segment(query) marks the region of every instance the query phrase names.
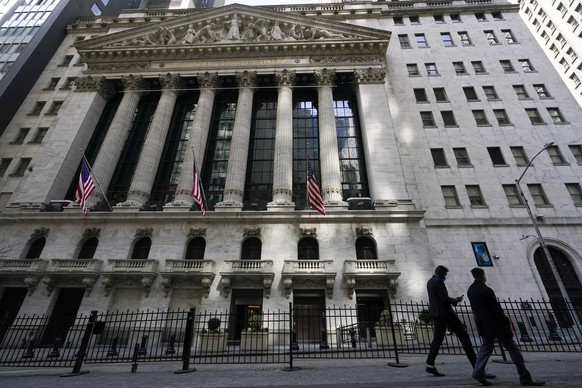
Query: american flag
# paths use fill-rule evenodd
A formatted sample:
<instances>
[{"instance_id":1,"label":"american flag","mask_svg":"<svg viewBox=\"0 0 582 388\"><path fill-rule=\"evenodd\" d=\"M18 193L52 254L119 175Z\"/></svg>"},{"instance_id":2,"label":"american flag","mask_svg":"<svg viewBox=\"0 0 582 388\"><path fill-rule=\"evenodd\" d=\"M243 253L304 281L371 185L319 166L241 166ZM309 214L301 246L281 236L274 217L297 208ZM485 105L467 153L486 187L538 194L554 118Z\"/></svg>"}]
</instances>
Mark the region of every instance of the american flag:
<instances>
[{"instance_id":1,"label":"american flag","mask_svg":"<svg viewBox=\"0 0 582 388\"><path fill-rule=\"evenodd\" d=\"M317 180L315 176L309 159L307 159L307 190L309 205L322 215L326 215L325 210L323 199L319 189Z\"/></svg>"},{"instance_id":2,"label":"american flag","mask_svg":"<svg viewBox=\"0 0 582 388\"><path fill-rule=\"evenodd\" d=\"M205 211L204 204L202 198L202 189L199 175L196 167L196 163L194 160L193 165L193 179L192 194L194 198L194 202L199 206L204 217L205 215Z\"/></svg>"},{"instance_id":3,"label":"american flag","mask_svg":"<svg viewBox=\"0 0 582 388\"><path fill-rule=\"evenodd\" d=\"M88 214L88 210L86 201L94 190L95 188L95 183L91 175L86 161L83 156L79 177L79 181L75 196L75 202L79 204L83 210L86 216Z\"/></svg>"}]
</instances>

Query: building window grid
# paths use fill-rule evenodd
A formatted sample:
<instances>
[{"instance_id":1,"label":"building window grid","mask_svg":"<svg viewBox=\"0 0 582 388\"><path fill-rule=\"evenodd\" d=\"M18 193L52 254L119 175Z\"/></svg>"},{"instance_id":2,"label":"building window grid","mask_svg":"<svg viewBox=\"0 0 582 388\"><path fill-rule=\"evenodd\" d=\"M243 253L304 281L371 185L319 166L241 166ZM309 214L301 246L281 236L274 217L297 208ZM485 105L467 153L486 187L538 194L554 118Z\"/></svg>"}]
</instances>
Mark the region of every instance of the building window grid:
<instances>
[{"instance_id":1,"label":"building window grid","mask_svg":"<svg viewBox=\"0 0 582 388\"><path fill-rule=\"evenodd\" d=\"M49 110L46 113L46 115L57 115L59 111L62 106L64 101L54 101L51 106Z\"/></svg>"},{"instance_id":2,"label":"building window grid","mask_svg":"<svg viewBox=\"0 0 582 388\"><path fill-rule=\"evenodd\" d=\"M505 73L515 72L515 70L510 60L499 60L500 64Z\"/></svg>"},{"instance_id":3,"label":"building window grid","mask_svg":"<svg viewBox=\"0 0 582 388\"><path fill-rule=\"evenodd\" d=\"M437 67L435 63L425 63L425 66L427 73L428 76L435 76L439 75Z\"/></svg>"},{"instance_id":4,"label":"building window grid","mask_svg":"<svg viewBox=\"0 0 582 388\"><path fill-rule=\"evenodd\" d=\"M525 110L530 120L531 124L544 124L544 122L538 112L537 108L527 108Z\"/></svg>"},{"instance_id":5,"label":"building window grid","mask_svg":"<svg viewBox=\"0 0 582 388\"><path fill-rule=\"evenodd\" d=\"M513 88L518 98L518 99L522 100L526 99L530 99L529 95L524 85L513 85Z\"/></svg>"},{"instance_id":6,"label":"building window grid","mask_svg":"<svg viewBox=\"0 0 582 388\"><path fill-rule=\"evenodd\" d=\"M533 201L536 206L546 206L550 205L550 203L545 193L541 184L527 184L530 194L532 197Z\"/></svg>"},{"instance_id":7,"label":"building window grid","mask_svg":"<svg viewBox=\"0 0 582 388\"><path fill-rule=\"evenodd\" d=\"M450 127L457 126L453 111L441 111L441 116L443 120L445 127Z\"/></svg>"},{"instance_id":8,"label":"building window grid","mask_svg":"<svg viewBox=\"0 0 582 388\"><path fill-rule=\"evenodd\" d=\"M493 111L499 125L511 125L511 121L510 121L506 111L504 110L506 109L494 109Z\"/></svg>"},{"instance_id":9,"label":"building window grid","mask_svg":"<svg viewBox=\"0 0 582 388\"><path fill-rule=\"evenodd\" d=\"M522 206L524 205L523 200L519 194L517 188L515 184L506 184L502 186L507 199L510 206Z\"/></svg>"},{"instance_id":10,"label":"building window grid","mask_svg":"<svg viewBox=\"0 0 582 388\"><path fill-rule=\"evenodd\" d=\"M503 166L507 165L500 147L487 147L487 150L490 156L492 162L494 166Z\"/></svg>"},{"instance_id":11,"label":"building window grid","mask_svg":"<svg viewBox=\"0 0 582 388\"><path fill-rule=\"evenodd\" d=\"M578 164L582 165L582 146L581 144L578 144L574 145L569 145L569 147L574 157Z\"/></svg>"},{"instance_id":12,"label":"building window grid","mask_svg":"<svg viewBox=\"0 0 582 388\"><path fill-rule=\"evenodd\" d=\"M511 30L507 29L508 30L501 30L501 32L503 35L506 42L506 43L511 44L517 43L517 41L514 36Z\"/></svg>"},{"instance_id":13,"label":"building window grid","mask_svg":"<svg viewBox=\"0 0 582 388\"><path fill-rule=\"evenodd\" d=\"M547 108L547 110L554 124L562 124L566 123L566 121L560 111L559 108Z\"/></svg>"},{"instance_id":14,"label":"building window grid","mask_svg":"<svg viewBox=\"0 0 582 388\"><path fill-rule=\"evenodd\" d=\"M544 84L534 84L533 86L539 98L551 98L551 96L548 91Z\"/></svg>"},{"instance_id":15,"label":"building window grid","mask_svg":"<svg viewBox=\"0 0 582 388\"><path fill-rule=\"evenodd\" d=\"M420 76L420 74L419 69L417 64L407 64L407 71L409 76Z\"/></svg>"},{"instance_id":16,"label":"building window grid","mask_svg":"<svg viewBox=\"0 0 582 388\"><path fill-rule=\"evenodd\" d=\"M428 102L428 99L426 91L424 88L415 88L413 90L415 97L416 102L419 103L424 102Z\"/></svg>"},{"instance_id":17,"label":"building window grid","mask_svg":"<svg viewBox=\"0 0 582 388\"><path fill-rule=\"evenodd\" d=\"M445 47L451 47L455 46L452 36L449 32L445 32L447 33L441 33L441 38L443 43Z\"/></svg>"},{"instance_id":18,"label":"building window grid","mask_svg":"<svg viewBox=\"0 0 582 388\"><path fill-rule=\"evenodd\" d=\"M485 74L487 73L482 61L472 61L471 63L476 74Z\"/></svg>"},{"instance_id":19,"label":"building window grid","mask_svg":"<svg viewBox=\"0 0 582 388\"><path fill-rule=\"evenodd\" d=\"M12 174L10 175L13 176L23 176L31 161L31 158L21 158L16 168Z\"/></svg>"},{"instance_id":20,"label":"building window grid","mask_svg":"<svg viewBox=\"0 0 582 388\"><path fill-rule=\"evenodd\" d=\"M39 115L46 104L46 101L37 101L35 104L35 105L29 115L33 116L37 116Z\"/></svg>"},{"instance_id":21,"label":"building window grid","mask_svg":"<svg viewBox=\"0 0 582 388\"><path fill-rule=\"evenodd\" d=\"M0 177L5 175L6 172L12 160L11 158L2 158L0 161Z\"/></svg>"},{"instance_id":22,"label":"building window grid","mask_svg":"<svg viewBox=\"0 0 582 388\"><path fill-rule=\"evenodd\" d=\"M453 62L453 65L455 72L457 75L462 74L467 74L467 72L463 62Z\"/></svg>"},{"instance_id":23,"label":"building window grid","mask_svg":"<svg viewBox=\"0 0 582 388\"><path fill-rule=\"evenodd\" d=\"M435 96L436 101L439 102L447 102L449 101L448 98L445 88L441 87L436 87L438 88L433 88L433 92Z\"/></svg>"},{"instance_id":24,"label":"building window grid","mask_svg":"<svg viewBox=\"0 0 582 388\"><path fill-rule=\"evenodd\" d=\"M47 127L39 127L34 137L29 143L33 143L35 144L42 143L42 142L45 137L47 133L49 128Z\"/></svg>"},{"instance_id":25,"label":"building window grid","mask_svg":"<svg viewBox=\"0 0 582 388\"><path fill-rule=\"evenodd\" d=\"M576 206L582 206L582 189L579 183L565 183L565 185L572 199L572 200Z\"/></svg>"},{"instance_id":26,"label":"building window grid","mask_svg":"<svg viewBox=\"0 0 582 388\"><path fill-rule=\"evenodd\" d=\"M450 208L456 208L461 207L457 192L455 186L441 186L441 188L443 195L445 203L445 207Z\"/></svg>"},{"instance_id":27,"label":"building window grid","mask_svg":"<svg viewBox=\"0 0 582 388\"><path fill-rule=\"evenodd\" d=\"M485 113L484 110L473 110L472 112L477 125L481 126L485 126L490 124L489 123Z\"/></svg>"},{"instance_id":28,"label":"building window grid","mask_svg":"<svg viewBox=\"0 0 582 388\"><path fill-rule=\"evenodd\" d=\"M558 146L556 145L552 145L547 148L547 152L550 157L550 159L554 165L565 165L567 164Z\"/></svg>"},{"instance_id":29,"label":"building window grid","mask_svg":"<svg viewBox=\"0 0 582 388\"><path fill-rule=\"evenodd\" d=\"M487 98L487 100L499 100L499 97L494 86L483 86L483 90Z\"/></svg>"},{"instance_id":30,"label":"building window grid","mask_svg":"<svg viewBox=\"0 0 582 388\"><path fill-rule=\"evenodd\" d=\"M409 38L407 34L400 34L398 36L401 48L411 48L411 46Z\"/></svg>"},{"instance_id":31,"label":"building window grid","mask_svg":"<svg viewBox=\"0 0 582 388\"><path fill-rule=\"evenodd\" d=\"M529 59L518 59L519 62L521 67L524 72L533 72L535 71Z\"/></svg>"},{"instance_id":32,"label":"building window grid","mask_svg":"<svg viewBox=\"0 0 582 388\"><path fill-rule=\"evenodd\" d=\"M466 149L467 148L453 148L453 152L458 166L462 166L466 167L468 166L472 166L471 162L470 161L468 153Z\"/></svg>"},{"instance_id":33,"label":"building window grid","mask_svg":"<svg viewBox=\"0 0 582 388\"><path fill-rule=\"evenodd\" d=\"M423 126L424 127L434 127L435 125L433 114L431 111L421 111L420 114Z\"/></svg>"},{"instance_id":34,"label":"building window grid","mask_svg":"<svg viewBox=\"0 0 582 388\"><path fill-rule=\"evenodd\" d=\"M485 206L486 204L480 188L479 185L466 185L465 187L471 206Z\"/></svg>"},{"instance_id":35,"label":"building window grid","mask_svg":"<svg viewBox=\"0 0 582 388\"><path fill-rule=\"evenodd\" d=\"M433 148L430 150L431 154L434 164L435 167L449 167L446 158L446 156L443 148Z\"/></svg>"},{"instance_id":36,"label":"building window grid","mask_svg":"<svg viewBox=\"0 0 582 388\"><path fill-rule=\"evenodd\" d=\"M500 43L492 30L487 30L485 31L484 32L485 36L490 45L495 45Z\"/></svg>"},{"instance_id":37,"label":"building window grid","mask_svg":"<svg viewBox=\"0 0 582 388\"><path fill-rule=\"evenodd\" d=\"M462 45L464 46L468 46L472 45L471 39L470 38L468 32L464 31L459 31L458 34Z\"/></svg>"},{"instance_id":38,"label":"building window grid","mask_svg":"<svg viewBox=\"0 0 582 388\"><path fill-rule=\"evenodd\" d=\"M468 101L478 101L479 99L476 92L474 87L472 86L467 86L462 88L466 97Z\"/></svg>"},{"instance_id":39,"label":"building window grid","mask_svg":"<svg viewBox=\"0 0 582 388\"><path fill-rule=\"evenodd\" d=\"M521 166L527 166L529 163L529 159L523 147L521 146L511 146L510 149L514 158L515 162L516 160L516 165Z\"/></svg>"},{"instance_id":40,"label":"building window grid","mask_svg":"<svg viewBox=\"0 0 582 388\"><path fill-rule=\"evenodd\" d=\"M429 47L428 42L426 38L425 34L415 34L415 39L418 47L422 48Z\"/></svg>"},{"instance_id":41,"label":"building window grid","mask_svg":"<svg viewBox=\"0 0 582 388\"><path fill-rule=\"evenodd\" d=\"M28 134L30 130L30 128L20 128L16 137L11 143L12 144L23 144L24 140Z\"/></svg>"}]
</instances>

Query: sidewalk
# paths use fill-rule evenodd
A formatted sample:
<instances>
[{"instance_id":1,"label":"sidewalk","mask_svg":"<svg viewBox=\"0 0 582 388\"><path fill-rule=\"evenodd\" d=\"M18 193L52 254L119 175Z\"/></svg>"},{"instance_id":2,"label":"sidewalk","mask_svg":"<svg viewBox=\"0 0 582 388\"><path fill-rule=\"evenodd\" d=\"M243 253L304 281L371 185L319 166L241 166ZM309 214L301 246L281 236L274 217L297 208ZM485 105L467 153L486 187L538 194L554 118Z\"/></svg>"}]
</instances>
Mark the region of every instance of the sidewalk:
<instances>
[{"instance_id":1,"label":"sidewalk","mask_svg":"<svg viewBox=\"0 0 582 388\"><path fill-rule=\"evenodd\" d=\"M480 385L470 377L471 370L465 356L440 355L437 359L437 366L446 377L435 377L424 373L426 355L400 355L400 362L409 366L404 368L391 367L386 364L395 360L366 359L348 360L337 359L295 360L294 364L299 370L290 372L282 371L288 364L193 365L197 371L181 374L172 373L182 367L181 363L139 363L136 373L131 373L131 364L85 364L82 369L91 373L70 377L60 377L71 372L73 368L0 368L0 387L52 387L108 387L112 388L131 387L195 387L199 388L214 387L339 387L343 388L384 387L475 387ZM582 353L524 353L527 366L534 378L547 381L546 386L564 388L582 387ZM513 364L499 363L501 357L492 357L488 366L488 371L497 375L494 384L499 387L519 387L518 377Z\"/></svg>"}]
</instances>

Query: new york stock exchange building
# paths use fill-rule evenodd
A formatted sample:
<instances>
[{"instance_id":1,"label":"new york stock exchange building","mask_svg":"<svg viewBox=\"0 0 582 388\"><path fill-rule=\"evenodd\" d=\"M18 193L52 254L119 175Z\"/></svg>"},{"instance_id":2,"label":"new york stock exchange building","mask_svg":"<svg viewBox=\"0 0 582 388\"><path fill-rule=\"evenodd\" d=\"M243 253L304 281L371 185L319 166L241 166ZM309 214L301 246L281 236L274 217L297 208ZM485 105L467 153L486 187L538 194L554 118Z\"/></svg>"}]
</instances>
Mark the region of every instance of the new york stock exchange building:
<instances>
[{"instance_id":1,"label":"new york stock exchange building","mask_svg":"<svg viewBox=\"0 0 582 388\"><path fill-rule=\"evenodd\" d=\"M289 302L323 310L332 305L383 309L390 300L426 300L426 283L439 263L449 268L449 293L463 295L472 281L470 268L483 265L500 297L567 298L579 304L582 242L581 135L572 123L582 123L582 112L518 15L519 8L504 1L455 1L353 2L299 6L254 7L235 4L212 9L129 10L115 17L81 17L67 29L66 37L0 140L0 239L3 255L0 271L0 304L12 314L86 313L93 310L191 309L235 312L242 323L250 313L288 308ZM544 148L521 182L559 272L547 260L535 235L532 224L514 181L540 149ZM96 187L87 200L87 214L74 202L84 156ZM321 212L311 207L307 196L308 164L325 206ZM199 181L204 213L192 194Z\"/></svg>"}]
</instances>

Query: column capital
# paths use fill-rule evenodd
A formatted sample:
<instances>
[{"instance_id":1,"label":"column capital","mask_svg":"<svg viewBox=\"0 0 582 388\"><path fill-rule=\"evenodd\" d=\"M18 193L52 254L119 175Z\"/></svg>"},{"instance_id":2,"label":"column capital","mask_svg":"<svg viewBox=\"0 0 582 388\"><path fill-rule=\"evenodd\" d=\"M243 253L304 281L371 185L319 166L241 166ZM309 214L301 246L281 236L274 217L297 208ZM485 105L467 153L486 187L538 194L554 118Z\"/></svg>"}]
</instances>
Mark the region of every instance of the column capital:
<instances>
[{"instance_id":1,"label":"column capital","mask_svg":"<svg viewBox=\"0 0 582 388\"><path fill-rule=\"evenodd\" d=\"M179 91L176 89L180 89L182 82L181 78L179 74L175 74L167 73L167 74L159 76L160 86L161 84L162 89L167 90L173 90L177 92Z\"/></svg>"},{"instance_id":2,"label":"column capital","mask_svg":"<svg viewBox=\"0 0 582 388\"><path fill-rule=\"evenodd\" d=\"M366 69L356 69L354 70L356 78L360 84L373 84L384 83L386 75L386 68L374 68L370 67Z\"/></svg>"},{"instance_id":3,"label":"column capital","mask_svg":"<svg viewBox=\"0 0 582 388\"><path fill-rule=\"evenodd\" d=\"M278 85L281 86L285 86L290 87L294 85L295 84L296 76L296 72L294 71L289 71L285 69L281 71L276 71L274 75Z\"/></svg>"},{"instance_id":4,"label":"column capital","mask_svg":"<svg viewBox=\"0 0 582 388\"><path fill-rule=\"evenodd\" d=\"M235 72L235 76L239 87L244 88L244 87L251 88L255 87L257 82L257 73L255 72L250 72L246 70L241 73L237 72Z\"/></svg>"},{"instance_id":5,"label":"column capital","mask_svg":"<svg viewBox=\"0 0 582 388\"><path fill-rule=\"evenodd\" d=\"M324 69L315 71L315 78L319 86L332 86L334 85L335 77L335 70L332 70L325 68Z\"/></svg>"},{"instance_id":6,"label":"column capital","mask_svg":"<svg viewBox=\"0 0 582 388\"><path fill-rule=\"evenodd\" d=\"M215 89L219 87L221 85L221 81L217 73L212 73L206 72L202 74L197 74L197 76L198 82L201 88L206 89Z\"/></svg>"},{"instance_id":7,"label":"column capital","mask_svg":"<svg viewBox=\"0 0 582 388\"><path fill-rule=\"evenodd\" d=\"M128 75L130 76L122 76L121 79L122 82L125 90L141 90L144 86L145 81L141 75L135 76L132 74Z\"/></svg>"},{"instance_id":8,"label":"column capital","mask_svg":"<svg viewBox=\"0 0 582 388\"><path fill-rule=\"evenodd\" d=\"M100 94L103 98L108 99L114 95L115 93L111 86L103 76L98 78L94 78L91 76L87 76L85 77L79 77L75 78L75 92L96 92Z\"/></svg>"}]
</instances>

